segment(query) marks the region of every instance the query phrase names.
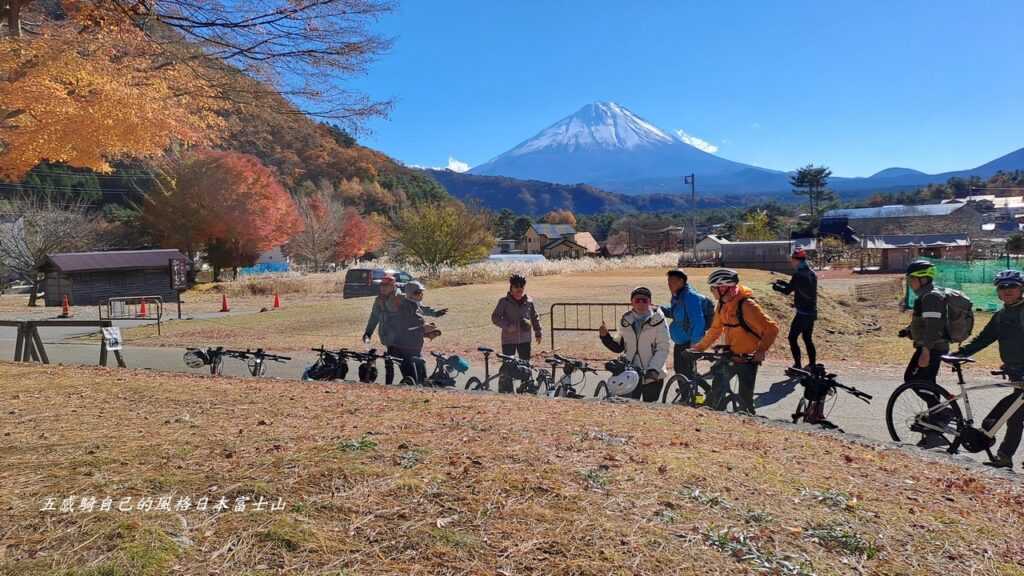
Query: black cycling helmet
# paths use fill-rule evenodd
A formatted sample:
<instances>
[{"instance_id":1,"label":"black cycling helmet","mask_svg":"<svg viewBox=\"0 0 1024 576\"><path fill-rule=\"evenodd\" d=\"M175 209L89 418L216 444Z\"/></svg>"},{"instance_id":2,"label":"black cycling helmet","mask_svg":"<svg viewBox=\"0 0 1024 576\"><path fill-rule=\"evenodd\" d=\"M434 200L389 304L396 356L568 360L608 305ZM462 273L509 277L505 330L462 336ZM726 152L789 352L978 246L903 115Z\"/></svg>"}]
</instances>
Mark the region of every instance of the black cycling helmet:
<instances>
[{"instance_id":1,"label":"black cycling helmet","mask_svg":"<svg viewBox=\"0 0 1024 576\"><path fill-rule=\"evenodd\" d=\"M935 279L936 271L934 264L926 260L916 260L909 265L906 271L906 275L911 277Z\"/></svg>"},{"instance_id":2,"label":"black cycling helmet","mask_svg":"<svg viewBox=\"0 0 1024 576\"><path fill-rule=\"evenodd\" d=\"M1007 286L1016 286L1020 287L1024 286L1024 276L1021 272L1013 270L1005 270L1000 272L994 277L993 284L998 287Z\"/></svg>"},{"instance_id":3,"label":"black cycling helmet","mask_svg":"<svg viewBox=\"0 0 1024 576\"><path fill-rule=\"evenodd\" d=\"M510 276L509 281L510 285L516 287L524 287L527 281L525 276L517 273Z\"/></svg>"}]
</instances>

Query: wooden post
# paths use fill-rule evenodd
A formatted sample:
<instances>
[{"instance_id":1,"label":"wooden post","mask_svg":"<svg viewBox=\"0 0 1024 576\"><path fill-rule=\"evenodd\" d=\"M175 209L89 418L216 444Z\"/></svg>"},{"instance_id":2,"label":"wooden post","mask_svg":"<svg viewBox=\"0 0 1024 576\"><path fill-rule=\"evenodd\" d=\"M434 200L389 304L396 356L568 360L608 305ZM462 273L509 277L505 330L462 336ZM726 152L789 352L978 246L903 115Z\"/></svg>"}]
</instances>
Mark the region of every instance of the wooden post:
<instances>
[{"instance_id":1,"label":"wooden post","mask_svg":"<svg viewBox=\"0 0 1024 576\"><path fill-rule=\"evenodd\" d=\"M49 360L37 328L34 324L30 324L29 328L34 345L34 348L37 352L40 360L45 364L49 364Z\"/></svg>"},{"instance_id":2,"label":"wooden post","mask_svg":"<svg viewBox=\"0 0 1024 576\"><path fill-rule=\"evenodd\" d=\"M19 362L23 359L21 358L24 342L24 326L21 322L17 326L17 333L15 349L14 354L14 361Z\"/></svg>"}]
</instances>

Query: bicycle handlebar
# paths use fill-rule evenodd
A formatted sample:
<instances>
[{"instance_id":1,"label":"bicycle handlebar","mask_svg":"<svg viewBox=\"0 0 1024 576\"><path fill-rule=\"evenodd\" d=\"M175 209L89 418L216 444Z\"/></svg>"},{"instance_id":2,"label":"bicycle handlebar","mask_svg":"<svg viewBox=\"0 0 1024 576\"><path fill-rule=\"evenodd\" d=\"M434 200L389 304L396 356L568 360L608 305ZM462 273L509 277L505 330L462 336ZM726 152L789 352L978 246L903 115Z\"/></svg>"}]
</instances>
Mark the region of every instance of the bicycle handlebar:
<instances>
[{"instance_id":1,"label":"bicycle handlebar","mask_svg":"<svg viewBox=\"0 0 1024 576\"><path fill-rule=\"evenodd\" d=\"M816 375L809 371L794 367L786 368L785 374L790 377L799 376L801 385L807 386L803 379L811 379L823 383L829 387L840 389L869 404L873 396L854 387L848 386L836 381L836 374L828 373L827 372L822 375Z\"/></svg>"}]
</instances>

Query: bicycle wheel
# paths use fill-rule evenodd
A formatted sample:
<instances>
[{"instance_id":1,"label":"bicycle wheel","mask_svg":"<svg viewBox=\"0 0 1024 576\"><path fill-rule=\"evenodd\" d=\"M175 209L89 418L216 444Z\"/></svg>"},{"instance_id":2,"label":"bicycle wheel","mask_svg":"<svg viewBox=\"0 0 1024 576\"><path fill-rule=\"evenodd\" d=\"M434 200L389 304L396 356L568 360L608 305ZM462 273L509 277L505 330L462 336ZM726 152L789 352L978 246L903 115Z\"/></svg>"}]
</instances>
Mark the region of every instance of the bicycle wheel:
<instances>
[{"instance_id":1,"label":"bicycle wheel","mask_svg":"<svg viewBox=\"0 0 1024 576\"><path fill-rule=\"evenodd\" d=\"M482 384L481 380L476 377L470 377L466 382L465 386L465 390L478 390L481 388Z\"/></svg>"},{"instance_id":2,"label":"bicycle wheel","mask_svg":"<svg viewBox=\"0 0 1024 576\"><path fill-rule=\"evenodd\" d=\"M596 386L594 393L594 397L596 398L600 396L603 389L607 393L607 384L605 380L600 380Z\"/></svg>"},{"instance_id":3,"label":"bicycle wheel","mask_svg":"<svg viewBox=\"0 0 1024 576\"><path fill-rule=\"evenodd\" d=\"M663 388L661 402L666 403L671 393L671 404L679 404L692 405L692 384L688 378L680 374L676 374L666 380Z\"/></svg>"},{"instance_id":4,"label":"bicycle wheel","mask_svg":"<svg viewBox=\"0 0 1024 576\"><path fill-rule=\"evenodd\" d=\"M947 391L935 384L924 382L906 382L897 388L889 398L886 408L886 422L889 433L893 440L899 442L906 442L928 432L939 434L952 444L965 425L960 407L956 401L946 401L950 397ZM922 396L939 399L939 404L931 408Z\"/></svg>"},{"instance_id":5,"label":"bicycle wheel","mask_svg":"<svg viewBox=\"0 0 1024 576\"><path fill-rule=\"evenodd\" d=\"M408 376L403 376L399 382L399 385L408 386L415 386L416 384L415 380L412 378Z\"/></svg>"}]
</instances>

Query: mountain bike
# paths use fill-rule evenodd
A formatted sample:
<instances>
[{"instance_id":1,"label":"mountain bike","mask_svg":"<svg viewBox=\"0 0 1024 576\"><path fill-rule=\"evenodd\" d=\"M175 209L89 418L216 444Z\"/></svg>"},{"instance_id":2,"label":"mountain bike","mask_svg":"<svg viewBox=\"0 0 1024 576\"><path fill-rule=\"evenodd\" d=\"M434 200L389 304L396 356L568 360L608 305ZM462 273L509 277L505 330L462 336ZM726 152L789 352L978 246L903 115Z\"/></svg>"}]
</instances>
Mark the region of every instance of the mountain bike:
<instances>
[{"instance_id":1,"label":"mountain bike","mask_svg":"<svg viewBox=\"0 0 1024 576\"><path fill-rule=\"evenodd\" d=\"M748 362L753 361L753 355L747 354L738 355L733 353L729 345L715 345L712 352L688 352L697 361L708 361L712 363L707 371L702 373L695 367L695 377L691 378L683 374L675 374L667 380L662 395L663 404L672 394L672 403L696 407L703 406L720 411L741 412L742 406L738 390L738 377L732 369L740 360ZM716 379L724 379L728 374L728 382L723 388L719 397L715 398L716 389L714 385ZM701 398L705 399L703 403L698 402Z\"/></svg>"},{"instance_id":2,"label":"mountain bike","mask_svg":"<svg viewBox=\"0 0 1024 576\"><path fill-rule=\"evenodd\" d=\"M477 350L484 354L485 372L483 380L475 376L468 379L465 385L465 390L484 391L491 391L491 382L505 378L512 380L518 379L521 383L518 389L513 389L513 393L528 393L531 389L535 392L536 381L546 381L551 380L546 370L541 370L535 381L533 375L534 367L527 362L512 356L501 354L496 355L501 361L501 367L498 372L492 375L489 368L490 356L496 352L492 348L480 347Z\"/></svg>"},{"instance_id":3,"label":"mountain bike","mask_svg":"<svg viewBox=\"0 0 1024 576\"><path fill-rule=\"evenodd\" d=\"M260 377L266 374L267 366L266 361L272 361L285 364L292 358L285 356L266 353L261 347L255 350L233 350L222 347L213 347L204 349L187 348L183 358L186 364L193 368L199 368L203 366L209 366L211 375L222 375L223 360L226 356L244 361L251 375L255 377Z\"/></svg>"},{"instance_id":4,"label":"mountain bike","mask_svg":"<svg viewBox=\"0 0 1024 576\"><path fill-rule=\"evenodd\" d=\"M554 354L544 361L551 366L550 378L546 378L538 383L537 393L554 398L563 397L567 398L580 399L585 397L579 392L585 388L587 374L598 374L598 371L582 360ZM560 367L563 375L554 381ZM579 375L579 381L574 381L575 375Z\"/></svg>"},{"instance_id":5,"label":"mountain bike","mask_svg":"<svg viewBox=\"0 0 1024 576\"><path fill-rule=\"evenodd\" d=\"M816 364L811 371L795 368L787 368L785 374L789 377L798 381L804 388L804 393L798 402L796 410L792 415L793 423L803 422L818 425L826 429L832 429L844 432L841 428L829 421L825 413L825 404L829 398L833 397L833 408L836 400L837 390L841 390L869 404L873 396L850 386L847 386L836 381L837 374L827 372L823 364Z\"/></svg>"},{"instance_id":6,"label":"mountain bike","mask_svg":"<svg viewBox=\"0 0 1024 576\"><path fill-rule=\"evenodd\" d=\"M967 385L963 375L963 365L976 362L971 358L945 355L940 358L944 363L949 364L956 375L960 393L955 396L940 386L927 382L907 382L898 387L889 398L886 410L886 423L891 437L899 443L916 435L939 434L949 445L946 452L955 453L962 447L971 453L986 452L991 459L995 459L991 451L997 433L1018 410L1024 409L1024 374L1010 372L1003 370L991 371L992 375L1010 381L987 384ZM976 427L968 392L996 388L1011 388L1022 392L1007 408L1002 415L990 423L986 418L981 427ZM965 411L959 406L962 399ZM930 407L928 400L933 402Z\"/></svg>"},{"instance_id":7,"label":"mountain bike","mask_svg":"<svg viewBox=\"0 0 1024 576\"><path fill-rule=\"evenodd\" d=\"M428 387L454 387L456 383L456 378L469 370L470 366L466 360L457 355L447 355L437 352L430 352L435 359L435 367L431 375L425 375L425 361L420 357L411 358L411 363L416 373L415 378L406 375L402 378L400 384L405 385L420 385Z\"/></svg>"}]
</instances>

